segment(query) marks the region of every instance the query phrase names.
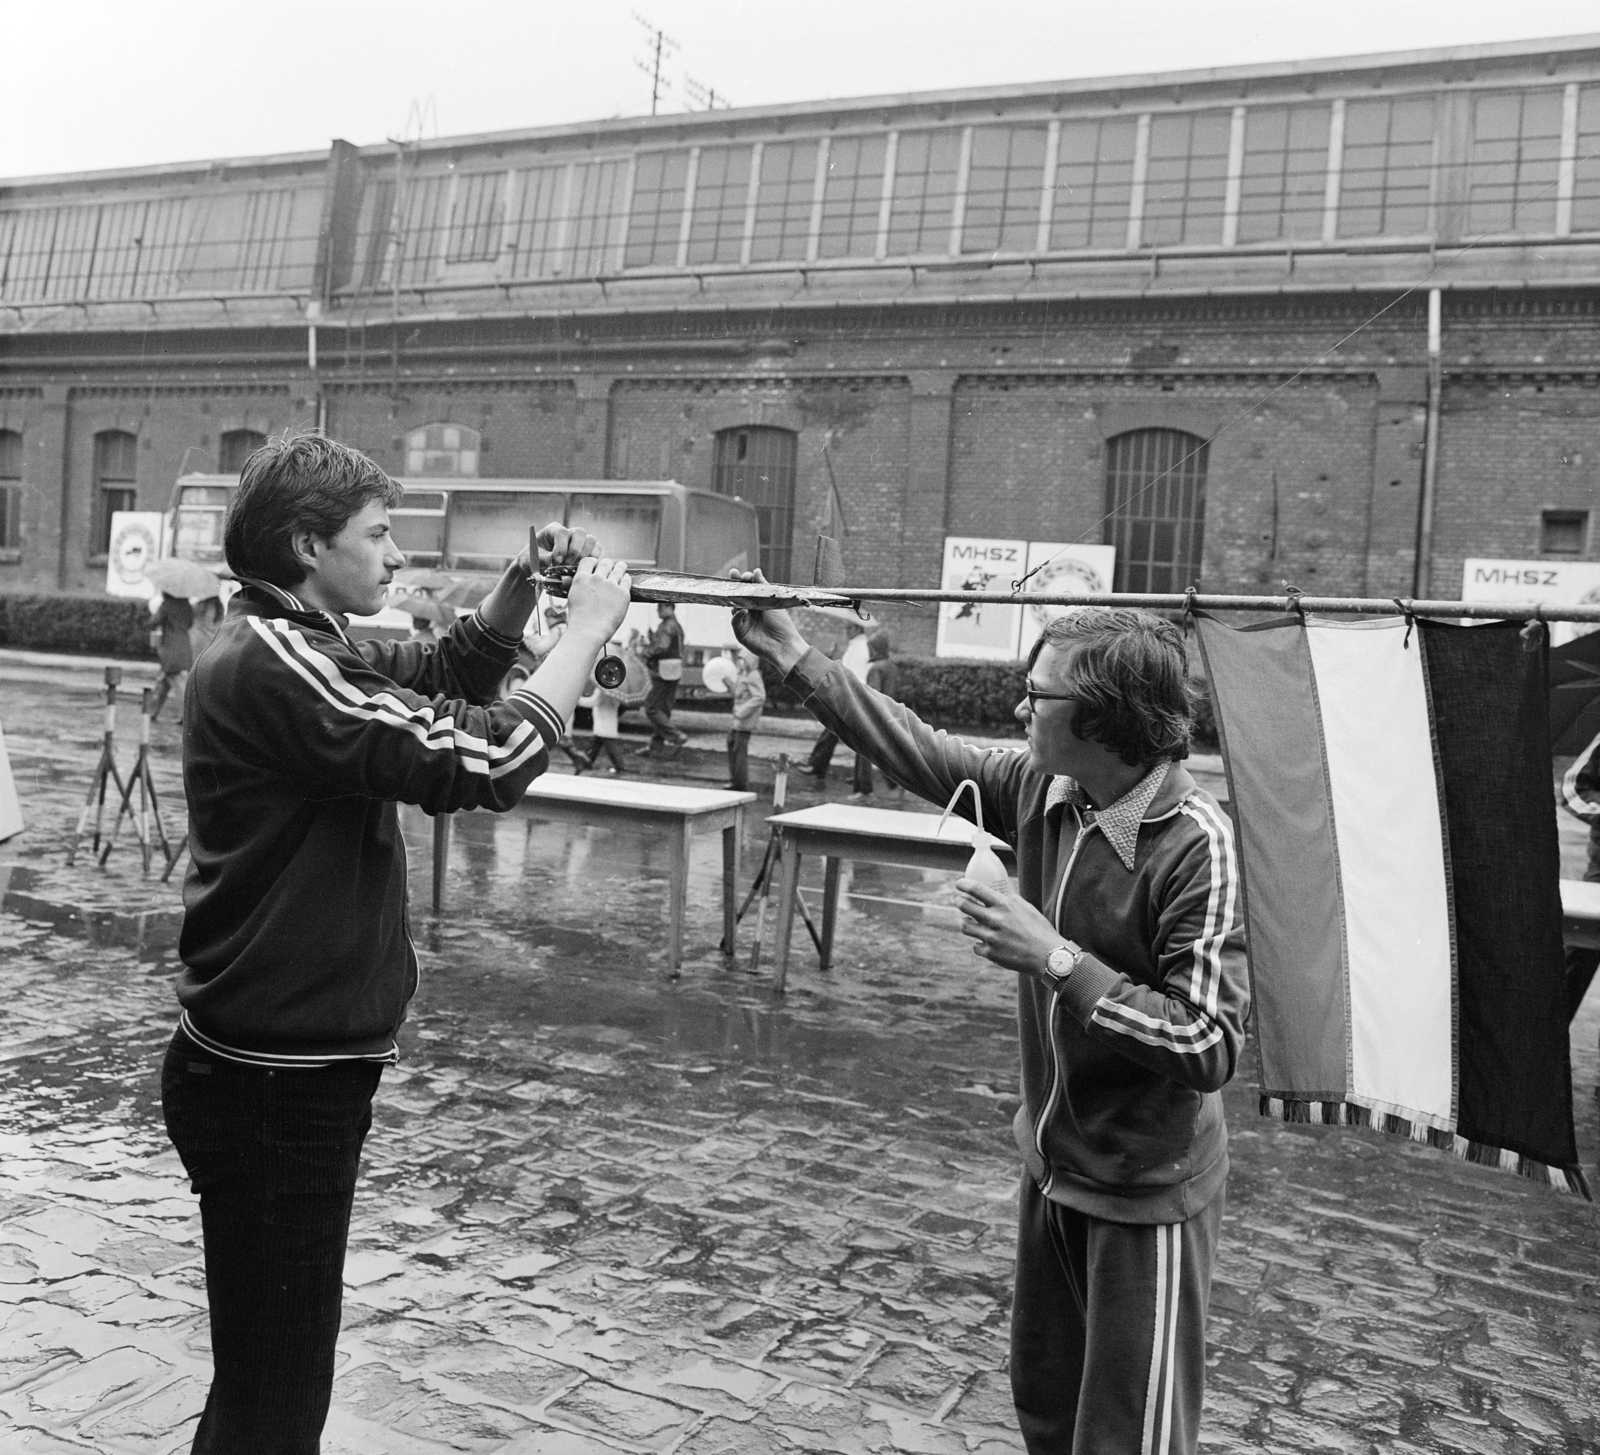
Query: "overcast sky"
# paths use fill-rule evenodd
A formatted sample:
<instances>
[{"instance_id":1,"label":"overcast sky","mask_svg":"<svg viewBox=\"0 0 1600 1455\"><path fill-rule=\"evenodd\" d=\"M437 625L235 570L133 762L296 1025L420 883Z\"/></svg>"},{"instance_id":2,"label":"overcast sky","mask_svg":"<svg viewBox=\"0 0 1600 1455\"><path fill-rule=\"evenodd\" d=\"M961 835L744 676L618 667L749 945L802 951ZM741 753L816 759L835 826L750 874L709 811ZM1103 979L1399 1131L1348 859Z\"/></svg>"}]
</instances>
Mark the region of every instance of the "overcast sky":
<instances>
[{"instance_id":1,"label":"overcast sky","mask_svg":"<svg viewBox=\"0 0 1600 1455\"><path fill-rule=\"evenodd\" d=\"M687 78L745 105L1561 36L1600 30L1600 0L1094 0L767 0L219 0L8 0L0 102L0 177L323 148L336 136L362 145L417 132L419 113L431 137L649 113L650 81L636 66L648 43L637 10L679 43L668 59L664 111L688 110Z\"/></svg>"}]
</instances>

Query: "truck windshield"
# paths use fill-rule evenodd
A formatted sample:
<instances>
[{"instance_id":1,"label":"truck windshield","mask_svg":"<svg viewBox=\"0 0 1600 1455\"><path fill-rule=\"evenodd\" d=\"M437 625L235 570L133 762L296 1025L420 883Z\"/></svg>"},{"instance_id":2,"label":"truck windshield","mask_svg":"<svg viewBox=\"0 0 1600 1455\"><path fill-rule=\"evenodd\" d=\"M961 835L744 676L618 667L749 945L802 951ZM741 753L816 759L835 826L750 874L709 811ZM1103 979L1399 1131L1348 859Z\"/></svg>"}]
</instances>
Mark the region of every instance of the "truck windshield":
<instances>
[{"instance_id":1,"label":"truck windshield","mask_svg":"<svg viewBox=\"0 0 1600 1455\"><path fill-rule=\"evenodd\" d=\"M188 486L181 489L175 519L172 553L176 556L204 563L223 561L223 523L227 504L232 492L226 486Z\"/></svg>"},{"instance_id":2,"label":"truck windshield","mask_svg":"<svg viewBox=\"0 0 1600 1455\"><path fill-rule=\"evenodd\" d=\"M602 555L614 559L624 559L631 567L657 564L661 516L661 498L655 496L612 494L573 494L567 522L569 527L587 530L598 539Z\"/></svg>"},{"instance_id":3,"label":"truck windshield","mask_svg":"<svg viewBox=\"0 0 1600 1455\"><path fill-rule=\"evenodd\" d=\"M409 565L435 567L442 564L446 509L446 500L443 491L407 491L399 506L390 510L391 533L396 545L407 555Z\"/></svg>"},{"instance_id":4,"label":"truck windshield","mask_svg":"<svg viewBox=\"0 0 1600 1455\"><path fill-rule=\"evenodd\" d=\"M528 528L562 520L566 498L559 492L538 491L454 492L450 503L444 564L448 569L494 571L503 570L528 543Z\"/></svg>"},{"instance_id":5,"label":"truck windshield","mask_svg":"<svg viewBox=\"0 0 1600 1455\"><path fill-rule=\"evenodd\" d=\"M748 507L730 500L692 494L687 497L688 509L685 536L685 570L689 572L724 577L732 570L749 570L759 563L759 547L754 516Z\"/></svg>"}]
</instances>

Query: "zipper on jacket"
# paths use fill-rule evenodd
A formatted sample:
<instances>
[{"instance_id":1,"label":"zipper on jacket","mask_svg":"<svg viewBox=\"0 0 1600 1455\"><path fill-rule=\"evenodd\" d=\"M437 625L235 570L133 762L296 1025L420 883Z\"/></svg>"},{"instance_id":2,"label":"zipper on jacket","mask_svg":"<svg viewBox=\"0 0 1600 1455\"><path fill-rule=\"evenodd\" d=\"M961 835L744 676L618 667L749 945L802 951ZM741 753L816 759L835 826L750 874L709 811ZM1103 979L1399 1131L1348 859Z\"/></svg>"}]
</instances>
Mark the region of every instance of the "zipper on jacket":
<instances>
[{"instance_id":1,"label":"zipper on jacket","mask_svg":"<svg viewBox=\"0 0 1600 1455\"><path fill-rule=\"evenodd\" d=\"M1064 1080L1060 1049L1057 1042L1055 1024L1061 989L1057 986L1051 990L1046 1021L1046 1032L1051 1054L1053 1072L1050 1089L1035 1126L1035 1145L1047 1174L1041 1190L1047 1196L1054 1185L1054 1171L1044 1150L1045 1129L1057 1103ZM1058 887L1052 923L1059 933L1059 922L1066 886L1081 849L1093 826L1083 823L1080 815L1077 834Z\"/></svg>"}]
</instances>

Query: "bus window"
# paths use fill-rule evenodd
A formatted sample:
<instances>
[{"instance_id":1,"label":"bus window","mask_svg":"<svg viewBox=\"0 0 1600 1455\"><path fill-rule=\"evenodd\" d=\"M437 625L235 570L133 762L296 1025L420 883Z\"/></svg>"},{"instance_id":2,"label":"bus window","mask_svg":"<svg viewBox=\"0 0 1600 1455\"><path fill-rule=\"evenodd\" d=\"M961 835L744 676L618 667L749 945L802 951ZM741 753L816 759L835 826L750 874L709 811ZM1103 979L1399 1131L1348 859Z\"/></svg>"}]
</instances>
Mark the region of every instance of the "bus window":
<instances>
[{"instance_id":1,"label":"bus window","mask_svg":"<svg viewBox=\"0 0 1600 1455\"><path fill-rule=\"evenodd\" d=\"M409 565L437 567L442 564L445 521L445 494L438 491L407 491L399 507L390 510L391 532L396 545L407 555Z\"/></svg>"},{"instance_id":2,"label":"bus window","mask_svg":"<svg viewBox=\"0 0 1600 1455\"><path fill-rule=\"evenodd\" d=\"M694 494L687 495L688 510L684 569L689 572L724 577L732 570L749 570L759 563L759 546L754 515L748 507L730 500Z\"/></svg>"},{"instance_id":3,"label":"bus window","mask_svg":"<svg viewBox=\"0 0 1600 1455\"><path fill-rule=\"evenodd\" d=\"M626 560L630 566L655 565L658 557L661 516L661 498L654 496L614 494L573 494L567 523L570 528L587 530L597 538L602 556Z\"/></svg>"},{"instance_id":4,"label":"bus window","mask_svg":"<svg viewBox=\"0 0 1600 1455\"><path fill-rule=\"evenodd\" d=\"M180 490L174 525L172 553L176 556L204 563L219 563L223 561L223 525L226 508L232 492L229 487L209 486L186 486Z\"/></svg>"},{"instance_id":5,"label":"bus window","mask_svg":"<svg viewBox=\"0 0 1600 1455\"><path fill-rule=\"evenodd\" d=\"M450 505L444 565L449 569L488 571L502 571L527 544L529 527L562 520L565 498L560 493L539 491L453 492Z\"/></svg>"}]
</instances>

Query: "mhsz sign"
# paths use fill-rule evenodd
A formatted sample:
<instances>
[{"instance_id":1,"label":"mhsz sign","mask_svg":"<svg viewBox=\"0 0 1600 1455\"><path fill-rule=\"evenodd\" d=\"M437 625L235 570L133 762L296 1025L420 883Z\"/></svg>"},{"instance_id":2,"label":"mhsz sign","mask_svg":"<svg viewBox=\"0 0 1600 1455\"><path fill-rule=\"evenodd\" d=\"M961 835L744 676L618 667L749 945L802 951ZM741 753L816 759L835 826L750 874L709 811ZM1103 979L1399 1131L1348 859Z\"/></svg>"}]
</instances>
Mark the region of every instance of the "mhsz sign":
<instances>
[{"instance_id":1,"label":"mhsz sign","mask_svg":"<svg viewBox=\"0 0 1600 1455\"><path fill-rule=\"evenodd\" d=\"M1548 606L1600 605L1600 562L1562 562L1468 558L1464 563L1462 600L1477 602L1536 603ZM1552 642L1557 645L1591 628L1567 623L1551 623Z\"/></svg>"},{"instance_id":2,"label":"mhsz sign","mask_svg":"<svg viewBox=\"0 0 1600 1455\"><path fill-rule=\"evenodd\" d=\"M1115 548L1111 546L982 538L946 537L941 585L943 590L1009 594L1015 581L1036 570L1023 590L1049 594L1084 595L1107 593L1112 589ZM936 651L938 656L1012 661L1027 654L1047 620L1064 608L1030 604L959 602L940 605Z\"/></svg>"}]
</instances>

